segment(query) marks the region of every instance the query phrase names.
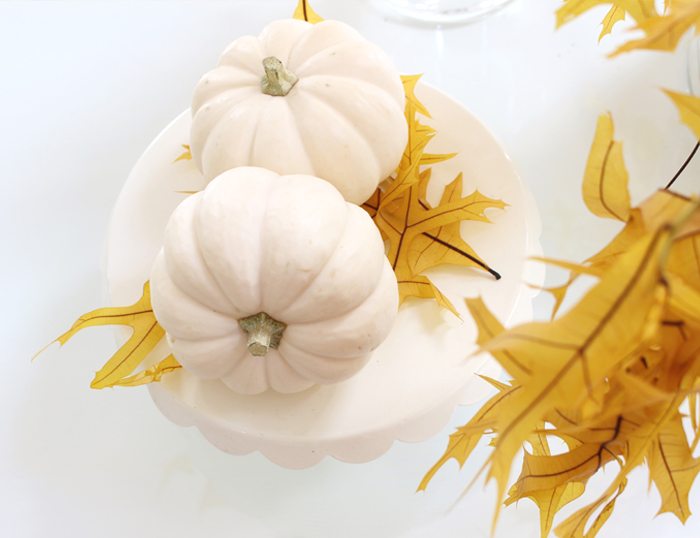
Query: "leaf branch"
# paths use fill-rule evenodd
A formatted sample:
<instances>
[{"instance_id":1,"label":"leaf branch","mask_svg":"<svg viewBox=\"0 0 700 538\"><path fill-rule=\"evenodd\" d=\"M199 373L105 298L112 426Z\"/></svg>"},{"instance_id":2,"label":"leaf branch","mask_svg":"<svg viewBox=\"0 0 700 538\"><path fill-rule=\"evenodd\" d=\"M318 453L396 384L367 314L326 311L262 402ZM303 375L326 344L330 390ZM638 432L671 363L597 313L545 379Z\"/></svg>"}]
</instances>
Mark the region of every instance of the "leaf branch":
<instances>
[{"instance_id":1,"label":"leaf branch","mask_svg":"<svg viewBox=\"0 0 700 538\"><path fill-rule=\"evenodd\" d=\"M668 190L672 187L675 182L682 174L693 159L697 153L700 148L700 141L698 141L691 152L677 172L667 184L664 188L664 190Z\"/></svg>"}]
</instances>

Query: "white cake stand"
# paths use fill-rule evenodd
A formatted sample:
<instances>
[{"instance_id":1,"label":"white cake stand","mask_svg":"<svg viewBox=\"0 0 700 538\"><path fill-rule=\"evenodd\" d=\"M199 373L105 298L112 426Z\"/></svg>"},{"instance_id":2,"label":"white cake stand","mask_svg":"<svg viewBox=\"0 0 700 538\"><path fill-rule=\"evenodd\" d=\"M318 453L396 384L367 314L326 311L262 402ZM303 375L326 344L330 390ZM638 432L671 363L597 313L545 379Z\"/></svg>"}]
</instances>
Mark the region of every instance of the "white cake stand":
<instances>
[{"instance_id":1,"label":"white cake stand","mask_svg":"<svg viewBox=\"0 0 700 538\"><path fill-rule=\"evenodd\" d=\"M508 209L488 211L493 223L465 222L462 228L463 237L504 277L498 282L485 273L459 268L444 268L429 275L462 313L462 322L430 301L412 300L402 307L393 331L358 375L339 384L317 387L292 396L269 392L254 396L235 395L219 381L202 381L182 370L164 377L160 383L149 385L153 400L164 415L180 426L196 426L213 445L234 455L258 451L278 465L289 468L306 468L329 456L346 462L363 463L379 457L397 440L415 442L425 440L444 428L457 405L475 402L484 396L484 385L474 373L498 374L495 364L482 355L473 356L476 331L464 305L464 298L480 295L499 318L507 323L530 318L532 292L523 282L537 283L543 279L537 268L525 263L527 256L538 253L539 220L529 197L504 151L480 122L460 105L432 87L420 83L416 94L430 110L438 133L429 146L430 153L459 152L458 156L435 167L428 198L436 202L443 187L460 171L464 173L465 192L475 189L509 203ZM137 299L162 240L164 228L173 209L186 196L181 192L202 189L203 181L192 161L173 162L189 139L190 115L186 110L158 136L135 165L114 208L108 244L107 273L113 303L126 305ZM155 353L167 354L164 343Z\"/></svg>"}]
</instances>

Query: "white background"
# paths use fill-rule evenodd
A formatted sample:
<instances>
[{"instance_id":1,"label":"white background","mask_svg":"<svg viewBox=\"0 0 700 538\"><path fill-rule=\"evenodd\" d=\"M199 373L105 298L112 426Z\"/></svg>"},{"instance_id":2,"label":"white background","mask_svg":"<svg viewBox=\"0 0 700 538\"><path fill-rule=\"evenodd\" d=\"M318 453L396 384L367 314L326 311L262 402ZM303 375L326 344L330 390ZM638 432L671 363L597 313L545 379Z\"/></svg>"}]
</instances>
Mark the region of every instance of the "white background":
<instances>
[{"instance_id":1,"label":"white background","mask_svg":"<svg viewBox=\"0 0 700 538\"><path fill-rule=\"evenodd\" d=\"M412 493L423 473L443 450L450 428L431 441L417 445L398 444L380 460L358 467L327 460L310 471L287 471L274 467L257 454L238 458L219 453L193 434L176 428L157 413L144 389L90 391L90 377L115 347L110 329L87 330L62 350L52 348L32 365L33 352L67 328L77 316L106 302L101 263L110 210L134 161L162 127L187 106L197 78L214 65L221 49L238 35L258 33L266 22L291 15L295 0L183 2L0 2L0 298L0 536L7 537L280 537L418 537L487 536L494 504L493 490L477 484L447 516L443 514L474 475L486 449L481 449L460 475L453 463L437 476L427 494ZM557 0L518 0L501 14L469 26L440 29L398 23L363 1L317 0L313 5L321 15L350 23L390 53L403 73L425 72L425 79L464 102L499 138L539 204L543 222L542 244L547 255L581 260L605 243L619 226L588 215L580 199L580 182L597 115L611 109L624 144L635 203L671 178L695 143L658 87L687 90L687 40L677 54L637 53L613 60L604 58L624 32L622 26L599 46L596 42L603 7L555 33L553 14ZM700 516L692 516L685 528L667 514L651 519L659 504L658 494L646 491L646 471L636 472L602 536L700 536ZM496 536L538 536L537 511L525 501L504 510ZM682 193L698 192L700 167L692 165L676 185ZM540 297L537 314L545 317L549 301ZM460 410L453 424L463 423L473 410ZM690 508L700 504L696 487Z\"/></svg>"}]
</instances>

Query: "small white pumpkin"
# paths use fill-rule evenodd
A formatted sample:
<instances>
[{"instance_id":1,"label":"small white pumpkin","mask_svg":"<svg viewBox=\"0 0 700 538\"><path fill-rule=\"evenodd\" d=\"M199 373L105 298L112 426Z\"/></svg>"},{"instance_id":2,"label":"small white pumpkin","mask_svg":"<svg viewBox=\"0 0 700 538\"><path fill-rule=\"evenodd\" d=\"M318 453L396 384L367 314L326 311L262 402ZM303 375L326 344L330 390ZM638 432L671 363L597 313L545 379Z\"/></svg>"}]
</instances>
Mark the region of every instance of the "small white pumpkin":
<instances>
[{"instance_id":1,"label":"small white pumpkin","mask_svg":"<svg viewBox=\"0 0 700 538\"><path fill-rule=\"evenodd\" d=\"M151 299L156 318L165 329L174 355L186 369L203 378L221 378L226 385L238 393L253 394L270 388L283 393L299 392L315 384L335 383L353 375L365 365L372 351L386 338L398 310L397 280L385 255L383 241L374 223L362 209L345 201L332 185L318 178L301 175L281 176L264 168L244 167L224 172L202 191L187 198L176 208L168 224L163 247L156 260L151 275Z\"/></svg>"},{"instance_id":2,"label":"small white pumpkin","mask_svg":"<svg viewBox=\"0 0 700 538\"><path fill-rule=\"evenodd\" d=\"M393 173L399 163L407 141L407 125L404 115L405 96L399 74L385 54L348 25L335 21L325 21L315 24L297 20L281 20L268 25L259 37L247 36L237 39L224 52L217 67L202 78L195 89L192 107L193 120L190 143L193 158L208 181L228 169L240 166L260 166L284 174L309 174L328 180L351 202L361 204L369 198L380 182Z\"/></svg>"}]
</instances>

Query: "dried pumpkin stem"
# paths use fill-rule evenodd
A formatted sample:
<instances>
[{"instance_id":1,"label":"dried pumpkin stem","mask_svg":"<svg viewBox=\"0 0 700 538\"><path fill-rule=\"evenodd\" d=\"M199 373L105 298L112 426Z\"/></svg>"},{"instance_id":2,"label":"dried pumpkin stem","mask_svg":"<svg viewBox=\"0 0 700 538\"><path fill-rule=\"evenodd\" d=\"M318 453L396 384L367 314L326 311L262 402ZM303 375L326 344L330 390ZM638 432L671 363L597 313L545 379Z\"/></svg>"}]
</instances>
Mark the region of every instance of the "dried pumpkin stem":
<instances>
[{"instance_id":1,"label":"dried pumpkin stem","mask_svg":"<svg viewBox=\"0 0 700 538\"><path fill-rule=\"evenodd\" d=\"M254 356L265 356L269 350L278 348L284 331L287 325L274 319L264 312L238 320L239 325L248 335L248 339L247 346L250 353Z\"/></svg>"},{"instance_id":2,"label":"dried pumpkin stem","mask_svg":"<svg viewBox=\"0 0 700 538\"><path fill-rule=\"evenodd\" d=\"M263 59L263 66L265 70L265 74L262 78L261 83L262 92L268 95L275 96L286 96L292 88L298 82L298 77L293 73L285 68L284 64L277 58L272 56Z\"/></svg>"}]
</instances>

